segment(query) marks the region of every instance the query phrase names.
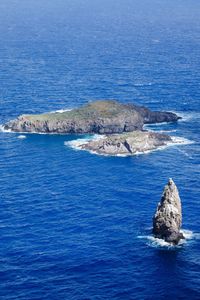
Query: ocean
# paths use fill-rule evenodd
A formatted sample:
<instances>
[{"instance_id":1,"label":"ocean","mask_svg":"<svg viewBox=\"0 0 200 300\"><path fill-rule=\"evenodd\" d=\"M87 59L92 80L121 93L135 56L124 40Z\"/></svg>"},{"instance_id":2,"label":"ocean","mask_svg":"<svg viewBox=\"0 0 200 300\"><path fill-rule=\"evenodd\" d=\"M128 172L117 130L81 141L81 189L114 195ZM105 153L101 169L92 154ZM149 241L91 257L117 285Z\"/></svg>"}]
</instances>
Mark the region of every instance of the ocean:
<instances>
[{"instance_id":1,"label":"ocean","mask_svg":"<svg viewBox=\"0 0 200 300\"><path fill-rule=\"evenodd\" d=\"M89 136L22 134L0 132L0 300L45 300L64 299L68 300L99 299L156 299L200 299L200 221L199 214L200 150L200 2L193 0L151 0L83 0L51 0L0 0L0 125L22 114L40 113L74 108L93 100L104 99L115 99L125 103L134 103L158 110L173 111L183 117L178 123L148 125L149 130L163 131L177 138L187 139L185 143L149 153L126 157L110 157L97 155L71 147L69 142ZM173 178L179 190L183 209L183 229L187 238L183 244L173 247L154 238L151 233L153 216L168 178Z\"/></svg>"}]
</instances>

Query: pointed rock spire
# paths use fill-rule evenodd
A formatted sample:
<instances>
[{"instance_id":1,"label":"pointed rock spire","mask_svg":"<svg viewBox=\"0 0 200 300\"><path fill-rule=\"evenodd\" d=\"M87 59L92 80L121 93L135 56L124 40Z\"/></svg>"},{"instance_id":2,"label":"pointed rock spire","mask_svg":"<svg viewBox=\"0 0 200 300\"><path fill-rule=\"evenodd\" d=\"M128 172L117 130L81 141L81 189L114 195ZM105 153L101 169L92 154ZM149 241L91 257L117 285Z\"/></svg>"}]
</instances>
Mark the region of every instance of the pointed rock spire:
<instances>
[{"instance_id":1,"label":"pointed rock spire","mask_svg":"<svg viewBox=\"0 0 200 300\"><path fill-rule=\"evenodd\" d=\"M182 215L181 202L178 190L173 180L170 178L167 185L165 186L160 203L159 203L155 214L153 218L153 233L155 237L163 239L168 242L175 244L179 243L180 239L184 239L183 233L180 233L180 229L182 224Z\"/></svg>"}]
</instances>

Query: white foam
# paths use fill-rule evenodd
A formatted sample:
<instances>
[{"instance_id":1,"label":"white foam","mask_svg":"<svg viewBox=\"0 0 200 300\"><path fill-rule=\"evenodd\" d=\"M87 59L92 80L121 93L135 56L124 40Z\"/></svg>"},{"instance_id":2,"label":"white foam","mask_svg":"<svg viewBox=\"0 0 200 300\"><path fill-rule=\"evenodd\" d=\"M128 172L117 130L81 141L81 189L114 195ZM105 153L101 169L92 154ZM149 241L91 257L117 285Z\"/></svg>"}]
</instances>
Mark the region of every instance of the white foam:
<instances>
[{"instance_id":1,"label":"white foam","mask_svg":"<svg viewBox=\"0 0 200 300\"><path fill-rule=\"evenodd\" d=\"M175 129L171 129L173 130L163 130L157 131L160 133L168 133L177 132L177 130Z\"/></svg>"},{"instance_id":2,"label":"white foam","mask_svg":"<svg viewBox=\"0 0 200 300\"><path fill-rule=\"evenodd\" d=\"M172 247L172 244L171 244L167 242L162 239L156 238L154 236L150 235L145 235L147 236L138 236L139 239L143 239L149 241L151 246L158 247Z\"/></svg>"},{"instance_id":3,"label":"white foam","mask_svg":"<svg viewBox=\"0 0 200 300\"><path fill-rule=\"evenodd\" d=\"M54 111L51 111L50 114L57 113L62 113L73 110L68 108L66 109L62 109Z\"/></svg>"},{"instance_id":4,"label":"white foam","mask_svg":"<svg viewBox=\"0 0 200 300\"><path fill-rule=\"evenodd\" d=\"M19 134L18 139L26 139L26 136L24 135L20 135Z\"/></svg>"},{"instance_id":5,"label":"white foam","mask_svg":"<svg viewBox=\"0 0 200 300\"><path fill-rule=\"evenodd\" d=\"M181 145L185 145L194 144L195 142L191 140L181 137L175 136L171 136L172 142L174 143L170 143L174 145L175 144Z\"/></svg>"},{"instance_id":6,"label":"white foam","mask_svg":"<svg viewBox=\"0 0 200 300\"><path fill-rule=\"evenodd\" d=\"M174 247L174 245L171 245L173 244L167 242L162 239L156 238L152 236L148 236L147 238L152 244L152 246L159 247L168 247L166 248Z\"/></svg>"},{"instance_id":7,"label":"white foam","mask_svg":"<svg viewBox=\"0 0 200 300\"><path fill-rule=\"evenodd\" d=\"M194 144L195 142L186 138L181 137L177 136L170 136L172 140L172 142L168 142L165 146L162 146L154 150L149 151L151 152L157 150L162 150L166 148L171 147L171 146L176 147L177 150L187 157L191 159L193 159L194 158L185 151L177 147L177 146L186 145ZM176 130L167 131L163 130L153 130L151 127L151 125L145 125L145 129L148 129L148 131L162 133L172 132L176 132ZM150 128L150 129L148 128L149 126Z\"/></svg>"},{"instance_id":8,"label":"white foam","mask_svg":"<svg viewBox=\"0 0 200 300\"><path fill-rule=\"evenodd\" d=\"M6 128L2 125L0 125L0 132L11 133L12 132L11 129L4 129Z\"/></svg>"},{"instance_id":9,"label":"white foam","mask_svg":"<svg viewBox=\"0 0 200 300\"><path fill-rule=\"evenodd\" d=\"M188 241L193 239L197 239L200 238L200 234L196 233L191 232L193 231L182 229L180 232L184 234L185 239L180 240L179 244L175 246L171 243L169 243L165 241L162 239L157 238L152 235L150 235L138 236L139 239L147 240L149 245L153 247L158 247L158 248L162 247L169 248L176 248L181 246L187 242Z\"/></svg>"},{"instance_id":10,"label":"white foam","mask_svg":"<svg viewBox=\"0 0 200 300\"><path fill-rule=\"evenodd\" d=\"M65 146L69 146L74 149L77 150L84 150L86 149L82 149L82 147L85 143L86 144L92 140L97 140L101 139L105 137L105 135L100 135L94 134L94 135L87 137L74 140L70 141L65 141L64 144ZM90 152L94 154L96 152L91 151Z\"/></svg>"},{"instance_id":11,"label":"white foam","mask_svg":"<svg viewBox=\"0 0 200 300\"><path fill-rule=\"evenodd\" d=\"M163 122L161 123L157 123L149 124L145 124L144 123L143 128L147 130L153 128L151 127L160 126L168 125L171 123L169 122Z\"/></svg>"},{"instance_id":12,"label":"white foam","mask_svg":"<svg viewBox=\"0 0 200 300\"><path fill-rule=\"evenodd\" d=\"M192 231L183 229L179 231L184 235L184 236L186 240L190 240L194 238L195 235Z\"/></svg>"},{"instance_id":13,"label":"white foam","mask_svg":"<svg viewBox=\"0 0 200 300\"><path fill-rule=\"evenodd\" d=\"M155 130L153 127L153 123L152 125L148 125L146 124L142 127L144 127L144 130L148 130L148 131L161 133L165 134L166 133L170 133L177 132L177 129L173 129L169 130L171 129L163 130L165 129L160 129L156 128ZM156 125L157 128L159 124L160 125L162 125L158 123L154 125ZM170 123L166 123L163 125L167 124L166 125Z\"/></svg>"},{"instance_id":14,"label":"white foam","mask_svg":"<svg viewBox=\"0 0 200 300\"><path fill-rule=\"evenodd\" d=\"M185 122L192 120L199 119L200 119L200 112L191 112L175 111L171 111L181 117L181 118L183 118L178 121Z\"/></svg>"}]
</instances>

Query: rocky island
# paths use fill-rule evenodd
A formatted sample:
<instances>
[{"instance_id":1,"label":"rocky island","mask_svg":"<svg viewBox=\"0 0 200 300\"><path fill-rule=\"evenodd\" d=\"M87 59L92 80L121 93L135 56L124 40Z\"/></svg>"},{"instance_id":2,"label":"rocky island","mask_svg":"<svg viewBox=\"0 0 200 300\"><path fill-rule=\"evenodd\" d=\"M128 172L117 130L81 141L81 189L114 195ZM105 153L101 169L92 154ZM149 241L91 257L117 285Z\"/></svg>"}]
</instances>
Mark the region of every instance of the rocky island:
<instances>
[{"instance_id":1,"label":"rocky island","mask_svg":"<svg viewBox=\"0 0 200 300\"><path fill-rule=\"evenodd\" d=\"M97 154L110 155L120 155L125 156L148 152L148 151L157 149L158 147L165 146L173 140L168 135L145 131L133 131L133 132L118 134L108 135L96 140L92 140L85 143L85 142L79 144L79 148L83 150L87 150L93 152Z\"/></svg>"},{"instance_id":2,"label":"rocky island","mask_svg":"<svg viewBox=\"0 0 200 300\"><path fill-rule=\"evenodd\" d=\"M170 178L168 183L165 187L160 203L159 203L155 214L153 218L153 233L156 238L164 239L165 241L170 243L174 245L177 245L181 239L184 239L184 237L180 230L182 222L182 215L181 202L178 190L173 180Z\"/></svg>"},{"instance_id":3,"label":"rocky island","mask_svg":"<svg viewBox=\"0 0 200 300\"><path fill-rule=\"evenodd\" d=\"M15 120L10 121L4 125L4 129L16 132L24 132L69 134L72 133L84 134L89 133L94 134L111 134L127 132L131 132L137 130L142 130L144 124L148 124L166 122L174 122L181 118L176 115L176 114L169 112L152 111L145 107L131 104L123 104L114 100L99 100L87 104L79 108L61 113L55 112L36 115L21 115Z\"/></svg>"}]
</instances>

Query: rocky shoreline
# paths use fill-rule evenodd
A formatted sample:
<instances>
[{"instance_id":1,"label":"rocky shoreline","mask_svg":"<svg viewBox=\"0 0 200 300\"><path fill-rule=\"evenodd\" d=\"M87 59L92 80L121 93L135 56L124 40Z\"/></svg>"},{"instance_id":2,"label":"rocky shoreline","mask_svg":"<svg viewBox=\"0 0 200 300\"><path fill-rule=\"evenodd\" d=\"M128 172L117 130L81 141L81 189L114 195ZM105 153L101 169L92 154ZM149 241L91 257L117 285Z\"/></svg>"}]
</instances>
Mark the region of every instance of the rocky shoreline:
<instances>
[{"instance_id":1,"label":"rocky shoreline","mask_svg":"<svg viewBox=\"0 0 200 300\"><path fill-rule=\"evenodd\" d=\"M113 156L117 155L126 156L134 155L138 153L143 153L154 150L160 147L165 146L169 143L173 142L170 136L153 132L143 131L134 131L134 132L118 134L108 135L104 136L100 139L92 140L80 142L78 148L82 150L86 150L97 154L104 155L109 155Z\"/></svg>"}]
</instances>

